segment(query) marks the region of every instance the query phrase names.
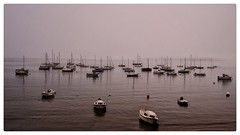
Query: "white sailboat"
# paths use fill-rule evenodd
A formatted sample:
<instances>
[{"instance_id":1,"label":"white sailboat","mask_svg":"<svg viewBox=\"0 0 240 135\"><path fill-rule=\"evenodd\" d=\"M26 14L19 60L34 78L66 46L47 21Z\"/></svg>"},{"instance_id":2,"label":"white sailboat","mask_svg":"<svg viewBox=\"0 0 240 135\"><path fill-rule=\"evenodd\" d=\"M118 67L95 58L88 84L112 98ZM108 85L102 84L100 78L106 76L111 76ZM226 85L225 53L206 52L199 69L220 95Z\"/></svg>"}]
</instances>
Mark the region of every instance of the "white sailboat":
<instances>
[{"instance_id":1,"label":"white sailboat","mask_svg":"<svg viewBox=\"0 0 240 135\"><path fill-rule=\"evenodd\" d=\"M15 72L16 75L28 75L29 70L27 69L25 69L25 56L23 56L23 67L19 69L16 69Z\"/></svg>"}]
</instances>

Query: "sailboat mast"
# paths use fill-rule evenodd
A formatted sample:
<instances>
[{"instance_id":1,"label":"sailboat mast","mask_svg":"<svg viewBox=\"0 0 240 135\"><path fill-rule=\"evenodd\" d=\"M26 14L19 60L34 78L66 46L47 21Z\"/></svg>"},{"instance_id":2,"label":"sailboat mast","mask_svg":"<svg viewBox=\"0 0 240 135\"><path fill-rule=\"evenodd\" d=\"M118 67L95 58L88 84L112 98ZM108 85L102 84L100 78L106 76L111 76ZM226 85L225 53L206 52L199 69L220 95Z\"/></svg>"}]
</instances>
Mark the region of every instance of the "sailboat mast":
<instances>
[{"instance_id":1,"label":"sailboat mast","mask_svg":"<svg viewBox=\"0 0 240 135\"><path fill-rule=\"evenodd\" d=\"M147 60L148 64L148 69L149 67L149 57Z\"/></svg>"},{"instance_id":2,"label":"sailboat mast","mask_svg":"<svg viewBox=\"0 0 240 135\"><path fill-rule=\"evenodd\" d=\"M107 57L107 67L108 65L108 55Z\"/></svg>"},{"instance_id":3,"label":"sailboat mast","mask_svg":"<svg viewBox=\"0 0 240 135\"><path fill-rule=\"evenodd\" d=\"M200 73L201 71L201 57L200 59Z\"/></svg>"},{"instance_id":4,"label":"sailboat mast","mask_svg":"<svg viewBox=\"0 0 240 135\"><path fill-rule=\"evenodd\" d=\"M94 66L96 66L96 56L95 54L94 62Z\"/></svg>"},{"instance_id":5,"label":"sailboat mast","mask_svg":"<svg viewBox=\"0 0 240 135\"><path fill-rule=\"evenodd\" d=\"M25 56L23 54L23 70L25 67Z\"/></svg>"},{"instance_id":6,"label":"sailboat mast","mask_svg":"<svg viewBox=\"0 0 240 135\"><path fill-rule=\"evenodd\" d=\"M72 65L72 60L73 56L72 55L72 51L71 53L71 58L70 62Z\"/></svg>"},{"instance_id":7,"label":"sailboat mast","mask_svg":"<svg viewBox=\"0 0 240 135\"><path fill-rule=\"evenodd\" d=\"M110 68L112 65L112 60L110 55Z\"/></svg>"},{"instance_id":8,"label":"sailboat mast","mask_svg":"<svg viewBox=\"0 0 240 135\"><path fill-rule=\"evenodd\" d=\"M192 65L192 55L190 55L190 68Z\"/></svg>"},{"instance_id":9,"label":"sailboat mast","mask_svg":"<svg viewBox=\"0 0 240 135\"><path fill-rule=\"evenodd\" d=\"M212 57L211 59L211 68L212 66Z\"/></svg>"},{"instance_id":10,"label":"sailboat mast","mask_svg":"<svg viewBox=\"0 0 240 135\"><path fill-rule=\"evenodd\" d=\"M53 56L53 49L52 52L52 63L54 63Z\"/></svg>"},{"instance_id":11,"label":"sailboat mast","mask_svg":"<svg viewBox=\"0 0 240 135\"><path fill-rule=\"evenodd\" d=\"M59 66L60 64L60 51L59 53L59 57L58 55L59 59L58 62L59 60Z\"/></svg>"},{"instance_id":12,"label":"sailboat mast","mask_svg":"<svg viewBox=\"0 0 240 135\"><path fill-rule=\"evenodd\" d=\"M172 58L170 58L170 67L172 67Z\"/></svg>"},{"instance_id":13,"label":"sailboat mast","mask_svg":"<svg viewBox=\"0 0 240 135\"><path fill-rule=\"evenodd\" d=\"M184 60L184 69L186 69L186 57Z\"/></svg>"},{"instance_id":14,"label":"sailboat mast","mask_svg":"<svg viewBox=\"0 0 240 135\"><path fill-rule=\"evenodd\" d=\"M122 66L123 64L123 55L122 57ZM133 63L134 63L134 62L133 61Z\"/></svg>"},{"instance_id":15,"label":"sailboat mast","mask_svg":"<svg viewBox=\"0 0 240 135\"><path fill-rule=\"evenodd\" d=\"M47 58L48 60L47 56L47 53L45 53L45 64L47 64Z\"/></svg>"}]
</instances>

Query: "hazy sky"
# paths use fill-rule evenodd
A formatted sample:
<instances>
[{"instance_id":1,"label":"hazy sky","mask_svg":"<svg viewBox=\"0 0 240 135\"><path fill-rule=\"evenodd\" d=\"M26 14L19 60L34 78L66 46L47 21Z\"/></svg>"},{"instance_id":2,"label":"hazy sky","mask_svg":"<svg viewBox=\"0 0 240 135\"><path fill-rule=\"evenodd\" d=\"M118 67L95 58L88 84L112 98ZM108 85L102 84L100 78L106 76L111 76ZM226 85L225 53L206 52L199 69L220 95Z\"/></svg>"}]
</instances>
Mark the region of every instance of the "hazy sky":
<instances>
[{"instance_id":1,"label":"hazy sky","mask_svg":"<svg viewBox=\"0 0 240 135\"><path fill-rule=\"evenodd\" d=\"M236 5L167 5L161 4L157 5L100 5L4 5L4 57L23 57L21 56L36 58L43 58L46 51L51 56L52 49L56 53L60 52L62 57L69 58L72 51L74 58L79 58L80 54L89 58L93 58L95 54L98 57L112 56L114 58L120 58L123 56L126 58L136 58L137 53L144 57L159 57L163 56L176 57L188 57L192 54L195 57L202 57L225 58L235 59L236 51Z\"/></svg>"}]
</instances>

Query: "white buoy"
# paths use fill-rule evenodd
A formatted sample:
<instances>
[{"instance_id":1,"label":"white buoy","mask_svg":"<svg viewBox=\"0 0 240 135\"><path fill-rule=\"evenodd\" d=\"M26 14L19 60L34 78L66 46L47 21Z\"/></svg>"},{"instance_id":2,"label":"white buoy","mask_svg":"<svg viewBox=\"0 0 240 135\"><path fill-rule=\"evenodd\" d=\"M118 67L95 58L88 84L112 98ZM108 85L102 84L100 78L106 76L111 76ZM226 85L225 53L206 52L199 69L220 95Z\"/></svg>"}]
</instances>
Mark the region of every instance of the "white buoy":
<instances>
[{"instance_id":1,"label":"white buoy","mask_svg":"<svg viewBox=\"0 0 240 135\"><path fill-rule=\"evenodd\" d=\"M226 97L229 97L230 96L230 92L227 92L226 95Z\"/></svg>"}]
</instances>

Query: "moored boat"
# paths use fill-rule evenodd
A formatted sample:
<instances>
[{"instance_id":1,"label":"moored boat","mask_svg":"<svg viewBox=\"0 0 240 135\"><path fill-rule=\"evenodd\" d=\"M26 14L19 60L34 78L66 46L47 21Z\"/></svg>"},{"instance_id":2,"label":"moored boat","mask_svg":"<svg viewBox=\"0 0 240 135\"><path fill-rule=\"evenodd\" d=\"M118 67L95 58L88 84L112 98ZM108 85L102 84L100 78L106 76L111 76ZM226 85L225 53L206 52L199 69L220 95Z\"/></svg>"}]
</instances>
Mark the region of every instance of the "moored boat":
<instances>
[{"instance_id":1,"label":"moored boat","mask_svg":"<svg viewBox=\"0 0 240 135\"><path fill-rule=\"evenodd\" d=\"M218 80L232 80L232 77L228 76L230 75L224 74L222 75L224 76L218 76Z\"/></svg>"},{"instance_id":2,"label":"moored boat","mask_svg":"<svg viewBox=\"0 0 240 135\"><path fill-rule=\"evenodd\" d=\"M94 68L96 69L92 70L93 73L97 72L101 73L104 72L103 68Z\"/></svg>"},{"instance_id":3,"label":"moored boat","mask_svg":"<svg viewBox=\"0 0 240 135\"><path fill-rule=\"evenodd\" d=\"M41 94L42 94L42 98L49 98L54 97L54 96L56 93L57 92L52 89L48 89L44 90Z\"/></svg>"},{"instance_id":4,"label":"moored boat","mask_svg":"<svg viewBox=\"0 0 240 135\"><path fill-rule=\"evenodd\" d=\"M87 73L86 76L89 77L99 77L99 74L95 72L91 73Z\"/></svg>"},{"instance_id":5,"label":"moored boat","mask_svg":"<svg viewBox=\"0 0 240 135\"><path fill-rule=\"evenodd\" d=\"M28 75L29 70L24 68L25 66L25 58L23 55L23 67L19 69L16 69L15 72L16 75Z\"/></svg>"},{"instance_id":6,"label":"moored boat","mask_svg":"<svg viewBox=\"0 0 240 135\"><path fill-rule=\"evenodd\" d=\"M164 73L165 72L159 69L155 71L153 71L153 74L163 75Z\"/></svg>"},{"instance_id":7,"label":"moored boat","mask_svg":"<svg viewBox=\"0 0 240 135\"><path fill-rule=\"evenodd\" d=\"M127 77L138 77L140 75L137 73L131 73L127 74Z\"/></svg>"},{"instance_id":8,"label":"moored boat","mask_svg":"<svg viewBox=\"0 0 240 135\"><path fill-rule=\"evenodd\" d=\"M142 72L151 72L152 70L153 69L149 67L149 59L147 59L148 67L142 68L141 69Z\"/></svg>"},{"instance_id":9,"label":"moored boat","mask_svg":"<svg viewBox=\"0 0 240 135\"><path fill-rule=\"evenodd\" d=\"M206 74L204 73L194 73L194 76L206 76Z\"/></svg>"},{"instance_id":10,"label":"moored boat","mask_svg":"<svg viewBox=\"0 0 240 135\"><path fill-rule=\"evenodd\" d=\"M174 72L167 72L167 75L170 76L177 76L177 73L173 71Z\"/></svg>"},{"instance_id":11,"label":"moored boat","mask_svg":"<svg viewBox=\"0 0 240 135\"><path fill-rule=\"evenodd\" d=\"M117 66L120 67L125 67L125 64L123 64L123 55L122 57L122 63Z\"/></svg>"},{"instance_id":12,"label":"moored boat","mask_svg":"<svg viewBox=\"0 0 240 135\"><path fill-rule=\"evenodd\" d=\"M49 62L47 53L45 53L45 63L42 63L39 68L39 70L49 70L51 66L50 62Z\"/></svg>"},{"instance_id":13,"label":"moored boat","mask_svg":"<svg viewBox=\"0 0 240 135\"><path fill-rule=\"evenodd\" d=\"M139 112L139 118L145 122L152 124L157 124L158 120L158 117L156 113L152 111L145 109L140 109Z\"/></svg>"},{"instance_id":14,"label":"moored boat","mask_svg":"<svg viewBox=\"0 0 240 135\"><path fill-rule=\"evenodd\" d=\"M182 95L177 101L180 107L181 106L188 106L188 101L185 99L183 99Z\"/></svg>"},{"instance_id":15,"label":"moored boat","mask_svg":"<svg viewBox=\"0 0 240 135\"><path fill-rule=\"evenodd\" d=\"M93 106L94 104L94 108L99 109L106 109L106 105L107 105L105 101L101 100L101 98L98 98L98 100L94 102Z\"/></svg>"},{"instance_id":16,"label":"moored boat","mask_svg":"<svg viewBox=\"0 0 240 135\"><path fill-rule=\"evenodd\" d=\"M73 69L66 66L64 68L63 66L62 72L73 72L74 70Z\"/></svg>"},{"instance_id":17,"label":"moored boat","mask_svg":"<svg viewBox=\"0 0 240 135\"><path fill-rule=\"evenodd\" d=\"M178 73L184 73L182 74L189 73L189 70L185 69L181 69L183 70L179 70Z\"/></svg>"}]
</instances>

